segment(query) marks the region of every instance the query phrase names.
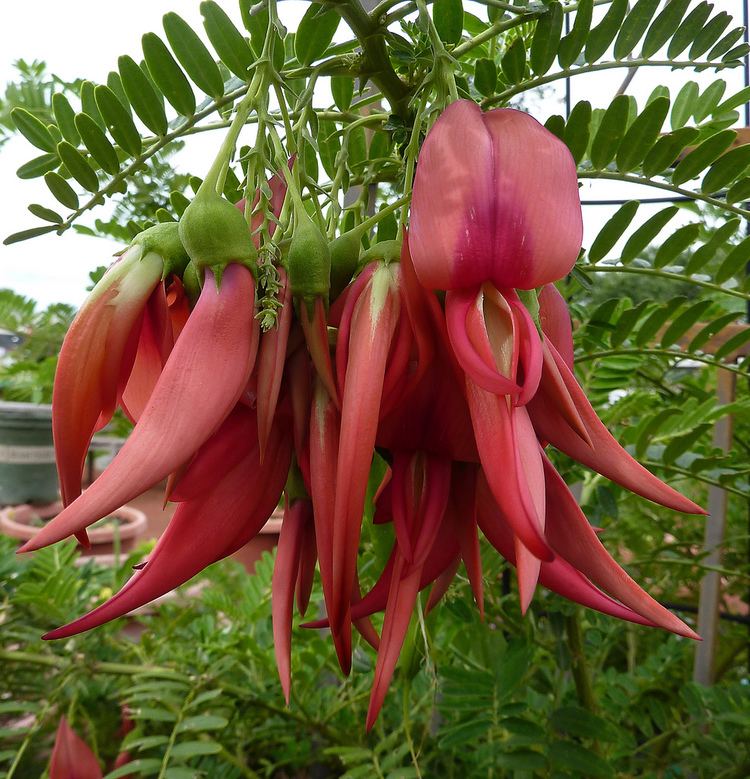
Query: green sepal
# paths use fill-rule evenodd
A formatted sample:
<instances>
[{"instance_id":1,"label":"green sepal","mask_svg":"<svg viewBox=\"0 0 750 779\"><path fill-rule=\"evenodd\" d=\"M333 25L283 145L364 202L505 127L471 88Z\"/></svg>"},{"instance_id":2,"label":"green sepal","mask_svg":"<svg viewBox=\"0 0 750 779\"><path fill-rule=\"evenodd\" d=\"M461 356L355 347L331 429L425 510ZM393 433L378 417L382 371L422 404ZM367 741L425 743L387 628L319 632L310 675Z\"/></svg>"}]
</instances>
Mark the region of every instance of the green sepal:
<instances>
[{"instance_id":1,"label":"green sepal","mask_svg":"<svg viewBox=\"0 0 750 779\"><path fill-rule=\"evenodd\" d=\"M284 489L286 497L290 504L298 500L309 500L310 497L305 486L303 477L299 467L294 458L289 469L286 483Z\"/></svg>"},{"instance_id":2,"label":"green sepal","mask_svg":"<svg viewBox=\"0 0 750 779\"><path fill-rule=\"evenodd\" d=\"M528 311L541 335L540 310L537 289L530 290L516 290L518 296L522 303Z\"/></svg>"},{"instance_id":3,"label":"green sepal","mask_svg":"<svg viewBox=\"0 0 750 779\"><path fill-rule=\"evenodd\" d=\"M371 262L376 261L381 261L387 265L393 262L399 262L401 257L402 243L400 239L391 239L393 240L384 241L373 244L370 248L366 250L361 254L358 265L358 270L364 267Z\"/></svg>"},{"instance_id":4,"label":"green sepal","mask_svg":"<svg viewBox=\"0 0 750 779\"><path fill-rule=\"evenodd\" d=\"M257 271L257 251L252 241L248 224L242 212L227 200L215 193L204 191L187 206L179 222L179 236L188 255L199 272L208 267L217 266L224 267L231 263L245 264L255 275Z\"/></svg>"},{"instance_id":5,"label":"green sepal","mask_svg":"<svg viewBox=\"0 0 750 779\"><path fill-rule=\"evenodd\" d=\"M182 276L189 262L189 258L180 239L177 222L164 222L155 225L139 233L132 241L132 245L140 245L143 249L142 256L152 252L162 257L164 262L163 279L172 274Z\"/></svg>"}]
</instances>

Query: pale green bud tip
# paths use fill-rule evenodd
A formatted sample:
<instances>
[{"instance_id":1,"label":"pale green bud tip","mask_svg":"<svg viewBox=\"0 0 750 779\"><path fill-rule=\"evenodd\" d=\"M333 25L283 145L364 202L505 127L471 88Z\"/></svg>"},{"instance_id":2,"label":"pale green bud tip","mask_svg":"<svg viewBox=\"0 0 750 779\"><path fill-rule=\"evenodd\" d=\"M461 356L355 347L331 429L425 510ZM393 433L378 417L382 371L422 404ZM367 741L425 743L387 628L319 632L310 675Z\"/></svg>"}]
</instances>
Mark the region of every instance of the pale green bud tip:
<instances>
[{"instance_id":1,"label":"pale green bud tip","mask_svg":"<svg viewBox=\"0 0 750 779\"><path fill-rule=\"evenodd\" d=\"M143 256L152 253L159 255L163 260L163 278L172 273L178 275L182 274L189 260L179 236L178 224L174 222L165 222L153 226L137 235L133 240L132 245L141 247Z\"/></svg>"}]
</instances>

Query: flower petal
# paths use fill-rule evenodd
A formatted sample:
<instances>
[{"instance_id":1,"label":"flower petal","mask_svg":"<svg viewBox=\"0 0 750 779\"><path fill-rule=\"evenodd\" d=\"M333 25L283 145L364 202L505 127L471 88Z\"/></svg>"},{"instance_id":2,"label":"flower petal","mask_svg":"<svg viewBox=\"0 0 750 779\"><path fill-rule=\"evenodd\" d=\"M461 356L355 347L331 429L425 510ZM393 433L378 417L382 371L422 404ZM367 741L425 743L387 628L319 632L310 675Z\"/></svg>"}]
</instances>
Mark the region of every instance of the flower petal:
<instances>
[{"instance_id":1,"label":"flower petal","mask_svg":"<svg viewBox=\"0 0 750 779\"><path fill-rule=\"evenodd\" d=\"M636 583L612 558L603 546L562 478L545 456L544 465L548 498L548 522L547 535L555 551L598 586L652 623L672 632L691 638L698 638L697 634L640 588Z\"/></svg>"}]
</instances>

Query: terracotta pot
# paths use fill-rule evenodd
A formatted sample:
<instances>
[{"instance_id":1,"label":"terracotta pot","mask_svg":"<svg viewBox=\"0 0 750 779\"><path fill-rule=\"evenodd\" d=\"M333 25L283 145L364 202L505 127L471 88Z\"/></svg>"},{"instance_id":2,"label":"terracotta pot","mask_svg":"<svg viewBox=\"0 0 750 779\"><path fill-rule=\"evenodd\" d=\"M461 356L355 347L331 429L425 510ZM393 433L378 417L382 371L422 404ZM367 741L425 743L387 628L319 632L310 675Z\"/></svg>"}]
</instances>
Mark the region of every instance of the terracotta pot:
<instances>
[{"instance_id":1,"label":"terracotta pot","mask_svg":"<svg viewBox=\"0 0 750 779\"><path fill-rule=\"evenodd\" d=\"M122 553L128 553L133 550L147 529L147 518L143 512L130 506L124 506L112 513L121 521L117 529L110 524L98 527L93 527L88 530L91 547L87 549L81 548L81 557L95 556L99 558L113 554L115 549L115 534L119 534L119 548ZM10 537L26 541L33 538L41 528L31 525L36 518L49 519L58 514L62 508L60 501L44 506L33 506L26 504L6 507L0 511L0 531Z\"/></svg>"},{"instance_id":2,"label":"terracotta pot","mask_svg":"<svg viewBox=\"0 0 750 779\"><path fill-rule=\"evenodd\" d=\"M249 573L254 573L256 564L264 552L271 552L278 542L283 516L283 509L276 509L257 536L232 555L232 559L242 563Z\"/></svg>"}]
</instances>

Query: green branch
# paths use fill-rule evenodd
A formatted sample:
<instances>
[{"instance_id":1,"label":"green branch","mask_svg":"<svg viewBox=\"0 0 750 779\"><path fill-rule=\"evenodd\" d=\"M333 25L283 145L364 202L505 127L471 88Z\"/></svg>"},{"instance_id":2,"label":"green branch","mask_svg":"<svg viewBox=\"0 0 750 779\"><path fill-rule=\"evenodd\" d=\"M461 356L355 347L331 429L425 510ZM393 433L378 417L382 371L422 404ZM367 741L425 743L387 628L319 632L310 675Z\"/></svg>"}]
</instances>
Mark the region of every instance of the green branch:
<instances>
[{"instance_id":1,"label":"green branch","mask_svg":"<svg viewBox=\"0 0 750 779\"><path fill-rule=\"evenodd\" d=\"M390 61L385 43L385 35L386 29L377 18L371 17L363 8L357 0L340 0L331 4L349 26L361 43L363 56L360 65L360 74L370 79L383 93L388 100L394 113L404 117L408 115L408 109L411 93L407 85L399 78Z\"/></svg>"},{"instance_id":2,"label":"green branch","mask_svg":"<svg viewBox=\"0 0 750 779\"><path fill-rule=\"evenodd\" d=\"M612 272L636 274L686 282L716 292L721 293L747 301L750 300L750 294L737 290L724 287L717 284L696 279L685 274L669 272L653 268L645 268L623 265L583 264L577 267L586 272Z\"/></svg>"},{"instance_id":3,"label":"green branch","mask_svg":"<svg viewBox=\"0 0 750 779\"><path fill-rule=\"evenodd\" d=\"M524 9L521 5L515 13L521 13L513 19L498 21L476 36L458 45L451 52L455 58L459 58L478 46L508 30L530 21L537 19L548 11L543 6L536 10ZM570 13L578 10L579 2L563 5L563 13ZM596 6L606 4L610 4L613 0L594 0L593 5ZM495 3L488 0L476 0L484 5L494 5ZM416 10L415 4L411 10Z\"/></svg>"},{"instance_id":4,"label":"green branch","mask_svg":"<svg viewBox=\"0 0 750 779\"><path fill-rule=\"evenodd\" d=\"M669 357L677 359L691 359L713 367L726 370L741 376L750 377L750 373L734 365L712 358L676 349L660 348L646 348L635 347L629 348L605 350L584 354L576 358L576 364L606 357L630 355L651 355Z\"/></svg>"},{"instance_id":5,"label":"green branch","mask_svg":"<svg viewBox=\"0 0 750 779\"><path fill-rule=\"evenodd\" d=\"M594 179L611 180L648 186L670 192L682 197L703 202L729 212L734 213L746 219L750 219L750 210L729 204L725 201L715 197L703 194L674 185L633 174L619 173L608 171L579 171L578 179Z\"/></svg>"},{"instance_id":6,"label":"green branch","mask_svg":"<svg viewBox=\"0 0 750 779\"><path fill-rule=\"evenodd\" d=\"M59 226L57 231L58 235L71 227L74 221L84 213L94 207L103 203L103 196L113 194L118 191L120 182L125 181L142 167L145 162L173 141L179 139L189 129L193 127L201 120L209 116L220 107L232 103L237 99L243 97L251 87L246 84L241 87L225 95L219 99L211 101L207 107L190 117L139 155L128 165L113 176L108 185L94 194L91 198L76 210L63 222Z\"/></svg>"},{"instance_id":7,"label":"green branch","mask_svg":"<svg viewBox=\"0 0 750 779\"><path fill-rule=\"evenodd\" d=\"M642 464L650 469L658 469L704 483L713 486L717 487L743 498L747 499L748 495L747 492L723 483L717 479L713 479L706 476L675 465L668 465L660 461L653 461L645 459L639 459Z\"/></svg>"},{"instance_id":8,"label":"green branch","mask_svg":"<svg viewBox=\"0 0 750 779\"><path fill-rule=\"evenodd\" d=\"M714 68L718 70L736 66L741 63L727 64L720 62L684 60L656 60L648 58L637 58L628 60L618 60L591 64L573 68L569 68L522 82L507 89L482 101L482 108L488 108L505 102L515 95L544 85L559 80L582 74L620 68L629 68L651 66L669 67L674 69L681 68ZM503 23L511 27L527 20L524 18ZM453 51L454 55L459 56L460 45ZM484 40L495 36L487 35ZM501 26L496 24L490 30Z\"/></svg>"}]
</instances>

